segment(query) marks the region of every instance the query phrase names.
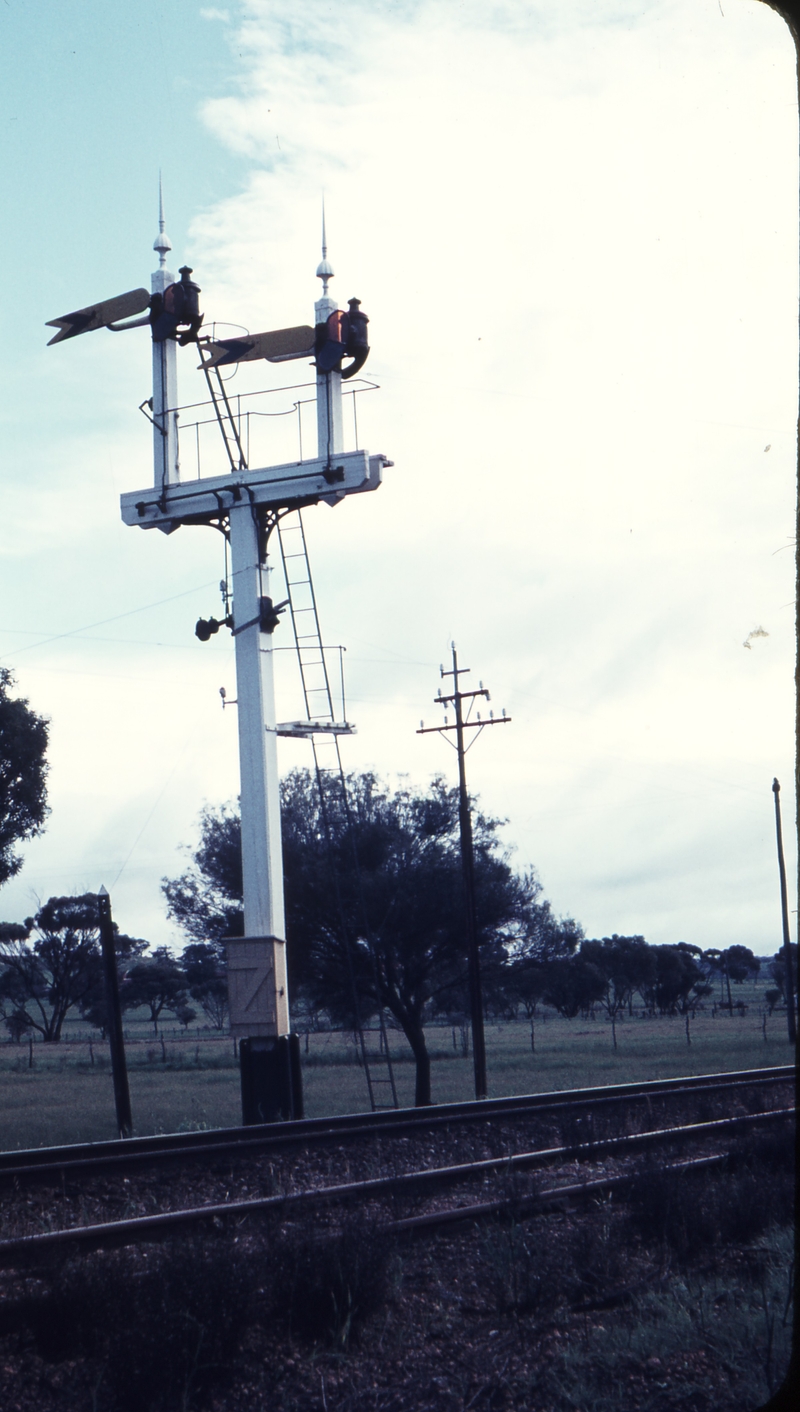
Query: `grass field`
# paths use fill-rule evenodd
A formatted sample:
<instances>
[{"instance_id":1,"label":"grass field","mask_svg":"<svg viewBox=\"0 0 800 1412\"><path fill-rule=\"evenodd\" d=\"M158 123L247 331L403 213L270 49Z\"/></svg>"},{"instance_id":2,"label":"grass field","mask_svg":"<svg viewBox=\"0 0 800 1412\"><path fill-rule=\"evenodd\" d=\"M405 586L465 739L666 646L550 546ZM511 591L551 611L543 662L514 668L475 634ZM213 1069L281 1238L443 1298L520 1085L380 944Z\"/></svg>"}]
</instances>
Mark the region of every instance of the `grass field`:
<instances>
[{"instance_id":1,"label":"grass field","mask_svg":"<svg viewBox=\"0 0 800 1412\"><path fill-rule=\"evenodd\" d=\"M745 1015L703 1012L692 1023L689 1047L681 1019L645 1019L638 1013L618 1025L618 1049L613 1050L610 1025L601 1019L565 1021L550 1011L536 1023L536 1050L532 1054L528 1023L488 1023L486 1033L489 1094L499 1096L766 1066L791 1062L784 1015L778 1012L767 1020L765 1041L759 1009L759 987L736 988L749 1007ZM32 1054L27 1043L0 1045L0 1149L7 1150L116 1137L108 1048L95 1040L90 1048L85 1029L76 1021L61 1045L34 1044ZM241 1116L238 1065L230 1037L213 1038L205 1031L146 1038L146 1026L131 1022L127 1054L135 1131L140 1135L239 1124ZM349 1034L312 1032L302 1043L307 1116L367 1111L367 1085ZM474 1096L472 1058L461 1053L459 1034L438 1025L427 1031L434 1102L460 1101ZM399 1098L402 1106L413 1104L414 1063L402 1035L390 1035Z\"/></svg>"}]
</instances>

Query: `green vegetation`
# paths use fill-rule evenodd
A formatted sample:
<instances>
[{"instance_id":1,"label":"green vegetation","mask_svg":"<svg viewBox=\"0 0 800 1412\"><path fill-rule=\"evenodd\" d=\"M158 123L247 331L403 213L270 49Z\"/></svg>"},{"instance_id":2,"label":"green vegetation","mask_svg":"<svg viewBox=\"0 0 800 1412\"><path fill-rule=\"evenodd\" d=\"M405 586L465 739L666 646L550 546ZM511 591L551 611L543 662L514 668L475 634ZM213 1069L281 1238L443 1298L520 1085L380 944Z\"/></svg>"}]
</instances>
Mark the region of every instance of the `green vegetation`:
<instances>
[{"instance_id":1,"label":"green vegetation","mask_svg":"<svg viewBox=\"0 0 800 1412\"><path fill-rule=\"evenodd\" d=\"M767 1018L765 1043L758 984L740 988L747 1013L701 1012L691 1022L691 1046L687 1046L684 1021L679 1017L642 1018L640 1011L617 1021L617 1050L612 1049L611 1023L605 1018L566 1020L548 1009L536 1021L534 1053L527 1021L488 1023L487 1046L490 1097L758 1067L790 1062L784 1015L779 1011ZM85 1022L67 1019L60 1045L6 1042L0 1046L0 1148L9 1149L108 1139L115 1135L113 1097L108 1049L95 1038L90 1045ZM149 1034L148 1013L142 1008L126 1024L131 1097L136 1132L140 1134L237 1125L241 1119L238 1066L231 1038L172 1028L156 1040ZM368 1106L366 1083L351 1035L332 1031L309 1034L301 1043L307 1116L365 1111ZM461 1030L448 1026L429 1026L425 1037L431 1057L433 1098L439 1104L473 1097L472 1055L463 1055ZM401 1105L410 1106L414 1102L415 1065L409 1044L394 1030L389 1036Z\"/></svg>"}]
</instances>

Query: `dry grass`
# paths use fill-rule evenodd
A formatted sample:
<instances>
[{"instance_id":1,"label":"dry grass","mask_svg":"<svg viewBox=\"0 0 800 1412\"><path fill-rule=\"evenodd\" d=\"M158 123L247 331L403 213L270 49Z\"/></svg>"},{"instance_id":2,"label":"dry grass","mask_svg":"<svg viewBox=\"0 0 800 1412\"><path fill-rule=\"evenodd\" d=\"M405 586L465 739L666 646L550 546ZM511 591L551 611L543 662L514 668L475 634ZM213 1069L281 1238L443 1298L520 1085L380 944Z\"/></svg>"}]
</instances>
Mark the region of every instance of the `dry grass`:
<instances>
[{"instance_id":1,"label":"dry grass","mask_svg":"<svg viewBox=\"0 0 800 1412\"><path fill-rule=\"evenodd\" d=\"M681 1019L646 1019L636 1015L618 1025L618 1049L612 1048L610 1026L601 1019L564 1021L552 1013L536 1023L536 1053L532 1053L527 1022L487 1024L486 1037L490 1097L540 1092L775 1065L791 1061L783 1017L776 1014L768 1022L766 1043L757 1011L753 1003L745 1016L704 1013L693 1022L689 1048ZM73 1025L74 1038L58 1046L34 1045L34 1067L30 1069L28 1044L0 1046L0 1148L9 1149L106 1139L115 1136L113 1098L107 1049L95 1042L91 1064L88 1042L79 1038ZM237 1125L241 1117L238 1068L230 1038L168 1033L163 1043L141 1032L128 1048L132 1108L137 1134ZM305 1104L308 1117L368 1110L366 1082L350 1035L318 1032L303 1042ZM434 1102L469 1100L474 1095L472 1057L461 1055L460 1036L448 1027L429 1028ZM414 1066L409 1048L400 1034L390 1035L399 1098L403 1107L413 1104Z\"/></svg>"}]
</instances>

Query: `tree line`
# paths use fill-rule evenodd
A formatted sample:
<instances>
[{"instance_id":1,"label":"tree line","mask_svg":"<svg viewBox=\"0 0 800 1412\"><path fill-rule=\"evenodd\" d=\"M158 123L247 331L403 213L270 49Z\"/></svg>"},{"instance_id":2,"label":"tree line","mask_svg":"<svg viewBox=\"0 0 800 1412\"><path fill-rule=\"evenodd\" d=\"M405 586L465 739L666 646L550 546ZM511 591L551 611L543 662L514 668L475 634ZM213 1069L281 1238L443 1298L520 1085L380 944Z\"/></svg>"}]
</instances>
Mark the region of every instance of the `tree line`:
<instances>
[{"instance_id":1,"label":"tree line","mask_svg":"<svg viewBox=\"0 0 800 1412\"><path fill-rule=\"evenodd\" d=\"M365 1026L380 1008L388 1011L409 1042L416 1065L416 1103L431 1102L431 1068L424 1027L433 1020L464 1024L469 1013L457 791L436 777L425 790L389 786L369 771L348 777L347 808L334 780L319 786L311 771L296 769L281 782L289 991L296 1025ZM655 946L636 935L588 939L575 919L555 916L532 869L517 870L500 834L502 822L473 807L477 915L486 1013L511 1019L523 1013L530 1023L532 1047L539 1006L549 1005L565 1018L602 1014L608 1018L615 1047L618 1020L639 1001L649 1015L682 1015L687 1026L699 1008L713 1002L734 1012L736 986L759 973L759 962L747 946L702 949L685 943ZM184 873L163 883L168 914L187 937L181 955L115 931L121 1002L126 1010L146 1008L155 1029L167 1013L187 1027L201 1012L212 1028L224 1030L227 1018L225 938L243 934L240 822L235 808L225 806L202 813L199 842ZM74 1009L103 1033L106 1019L96 897L54 897L23 923L0 923L0 1011L12 1040L37 1031L46 1042L58 1042L67 1013ZM764 996L771 1010L785 992L782 953L769 966L773 985Z\"/></svg>"}]
</instances>

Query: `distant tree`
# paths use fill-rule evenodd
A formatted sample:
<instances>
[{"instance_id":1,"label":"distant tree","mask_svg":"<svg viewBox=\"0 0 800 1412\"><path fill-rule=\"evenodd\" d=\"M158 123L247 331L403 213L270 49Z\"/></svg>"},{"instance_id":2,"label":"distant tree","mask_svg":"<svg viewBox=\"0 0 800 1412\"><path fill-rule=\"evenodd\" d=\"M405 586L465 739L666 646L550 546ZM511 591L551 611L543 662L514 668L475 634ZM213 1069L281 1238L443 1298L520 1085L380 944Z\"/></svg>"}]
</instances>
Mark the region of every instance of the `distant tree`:
<instances>
[{"instance_id":1,"label":"distant tree","mask_svg":"<svg viewBox=\"0 0 800 1412\"><path fill-rule=\"evenodd\" d=\"M692 1014L700 1003L712 992L712 986L708 983L701 950L684 943L673 945L666 944L651 948L653 963L653 969L649 983L642 992L645 1003L652 1012L657 1008L660 1014Z\"/></svg>"},{"instance_id":2,"label":"distant tree","mask_svg":"<svg viewBox=\"0 0 800 1412\"><path fill-rule=\"evenodd\" d=\"M530 1024L531 1036L531 1050L535 1049L535 1021L539 1004L549 998L549 991L559 991L558 975L562 978L558 1001L570 1008L573 1002L571 978L575 969L553 968L556 961L566 962L572 956L583 937L583 930L572 918L556 918L547 901L542 901L529 913L529 924L511 949L500 976L502 996L506 997L506 1013L522 1008Z\"/></svg>"},{"instance_id":3,"label":"distant tree","mask_svg":"<svg viewBox=\"0 0 800 1412\"><path fill-rule=\"evenodd\" d=\"M180 962L167 947L163 946L154 949L150 954L139 958L127 970L121 992L121 999L125 1009L147 1008L156 1036L158 1033L158 1022L164 1010L177 1016L177 1010L186 1004L188 996L186 977Z\"/></svg>"},{"instance_id":4,"label":"distant tree","mask_svg":"<svg viewBox=\"0 0 800 1412\"><path fill-rule=\"evenodd\" d=\"M556 959L546 962L544 999L565 1018L572 1019L580 1013L588 1014L594 1005L601 999L605 985L602 971L582 954Z\"/></svg>"},{"instance_id":5,"label":"distant tree","mask_svg":"<svg viewBox=\"0 0 800 1412\"><path fill-rule=\"evenodd\" d=\"M775 953L769 965L769 974L774 980L785 1005L787 1000L787 982L785 957L783 947L781 950ZM790 953L791 957L793 981L793 994L797 997L798 971L798 947L796 943L791 943Z\"/></svg>"},{"instance_id":6,"label":"distant tree","mask_svg":"<svg viewBox=\"0 0 800 1412\"><path fill-rule=\"evenodd\" d=\"M513 967L511 991L524 1010L530 1026L531 1050L535 1051L535 1021L539 1004L545 997L547 990L547 967L543 961L530 958Z\"/></svg>"},{"instance_id":7,"label":"distant tree","mask_svg":"<svg viewBox=\"0 0 800 1412\"><path fill-rule=\"evenodd\" d=\"M722 951L721 955L727 987L728 1001L729 1008L732 1014L733 1004L731 990L731 980L736 984L742 984L749 978L758 976L760 968L760 963L750 948L737 944L729 947Z\"/></svg>"},{"instance_id":8,"label":"distant tree","mask_svg":"<svg viewBox=\"0 0 800 1412\"><path fill-rule=\"evenodd\" d=\"M33 711L25 699L13 697L9 694L14 686L13 674L6 668L0 668L0 885L16 874L22 866L22 860L14 851L14 844L41 834L47 813L46 790L47 764L45 758L48 741L48 722Z\"/></svg>"},{"instance_id":9,"label":"distant tree","mask_svg":"<svg viewBox=\"0 0 800 1412\"><path fill-rule=\"evenodd\" d=\"M13 1010L10 1014L6 1015L4 1019L4 1023L9 1033L10 1041L20 1043L24 1035L30 1033L31 1029L30 1023L26 1016L21 1012L17 1010Z\"/></svg>"},{"instance_id":10,"label":"distant tree","mask_svg":"<svg viewBox=\"0 0 800 1412\"><path fill-rule=\"evenodd\" d=\"M41 1033L45 1043L60 1040L64 1020L71 1007L80 1005L88 994L96 974L95 965L100 954L97 901L94 893L76 897L53 897L23 924L0 924L0 997L6 1014L8 1006L25 1019L29 1027Z\"/></svg>"},{"instance_id":11,"label":"distant tree","mask_svg":"<svg viewBox=\"0 0 800 1412\"><path fill-rule=\"evenodd\" d=\"M181 958L181 962L191 997L200 1004L204 1014L214 1028L220 1031L224 1029L228 1013L228 995L224 948L218 944L195 942L184 948Z\"/></svg>"},{"instance_id":12,"label":"distant tree","mask_svg":"<svg viewBox=\"0 0 800 1412\"><path fill-rule=\"evenodd\" d=\"M581 959L594 966L602 978L602 988L598 999L611 1021L613 1048L617 1048L616 1023L629 1004L634 991L647 986L653 967L652 950L641 936L626 937L615 934L600 940L588 940L581 943L580 954Z\"/></svg>"},{"instance_id":13,"label":"distant tree","mask_svg":"<svg viewBox=\"0 0 800 1412\"><path fill-rule=\"evenodd\" d=\"M108 1029L108 1017L105 972L102 956L98 953L90 963L90 981L87 991L78 1004L82 1017L105 1037ZM126 979L131 966L144 955L149 948L149 943L143 939L133 938L119 932L117 924L113 922L115 952L122 1010L130 1007L126 992Z\"/></svg>"},{"instance_id":14,"label":"distant tree","mask_svg":"<svg viewBox=\"0 0 800 1412\"><path fill-rule=\"evenodd\" d=\"M188 1031L188 1027L197 1017L197 1012L191 1006L185 1005L181 1005L176 1011L176 1016L184 1031Z\"/></svg>"},{"instance_id":15,"label":"distant tree","mask_svg":"<svg viewBox=\"0 0 800 1412\"><path fill-rule=\"evenodd\" d=\"M157 1036L159 1018L164 1010L177 1014L180 1009L185 1007L187 1000L186 976L179 962L166 947L157 947L149 956L135 962L128 971L122 993L126 1008L147 1007Z\"/></svg>"},{"instance_id":16,"label":"distant tree","mask_svg":"<svg viewBox=\"0 0 800 1412\"><path fill-rule=\"evenodd\" d=\"M760 969L760 962L751 949L740 944L734 944L727 948L709 948L702 953L702 958L709 970L719 975L721 980L721 1007L725 1005L725 995L727 992L727 1007L732 1015L733 1007L731 983L741 984L750 977L757 977Z\"/></svg>"},{"instance_id":17,"label":"distant tree","mask_svg":"<svg viewBox=\"0 0 800 1412\"><path fill-rule=\"evenodd\" d=\"M779 1000L783 999L780 988L774 987L766 990L764 994L767 1002L769 1015L771 1016Z\"/></svg>"},{"instance_id":18,"label":"distant tree","mask_svg":"<svg viewBox=\"0 0 800 1412\"><path fill-rule=\"evenodd\" d=\"M724 1005L725 968L722 959L722 948L713 947L705 949L702 953L702 961L708 980L719 975L721 983L720 1008Z\"/></svg>"}]
</instances>

